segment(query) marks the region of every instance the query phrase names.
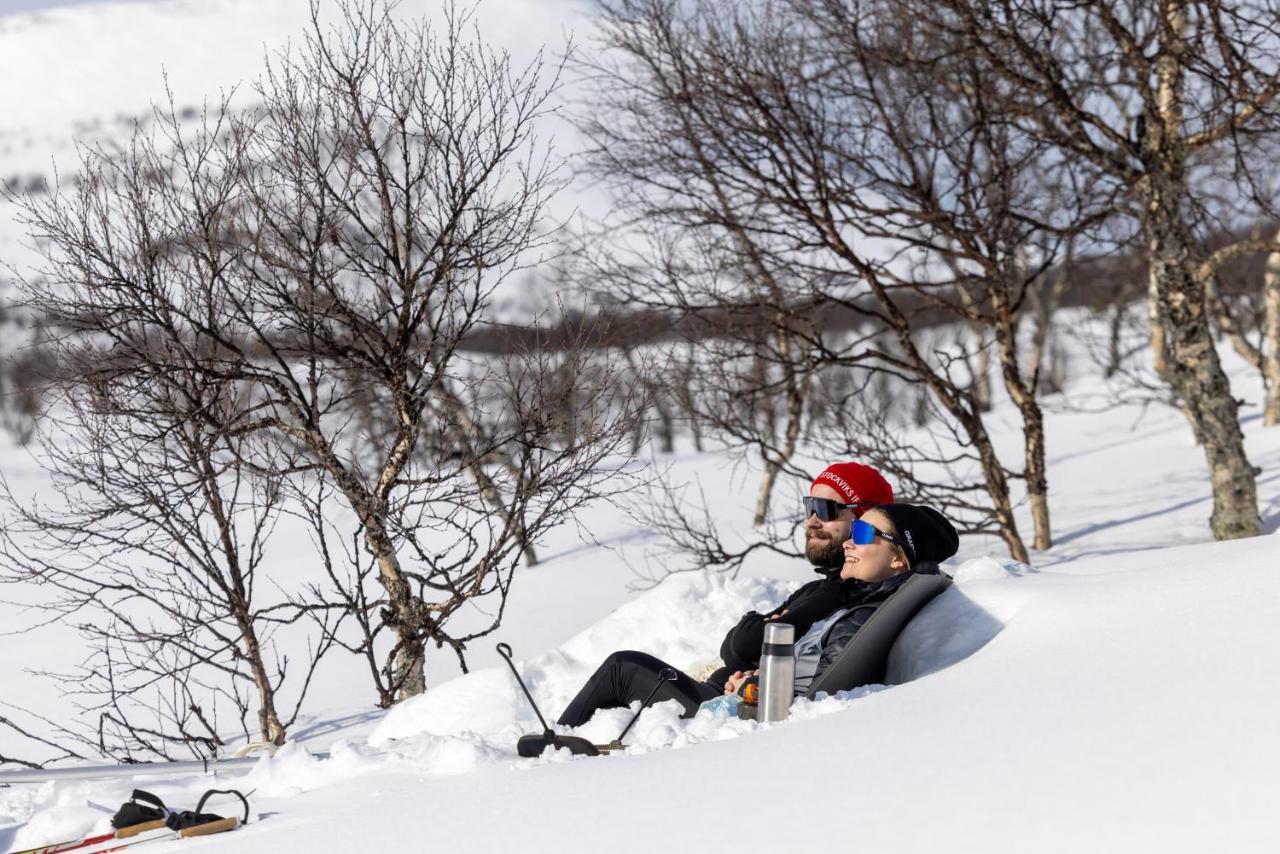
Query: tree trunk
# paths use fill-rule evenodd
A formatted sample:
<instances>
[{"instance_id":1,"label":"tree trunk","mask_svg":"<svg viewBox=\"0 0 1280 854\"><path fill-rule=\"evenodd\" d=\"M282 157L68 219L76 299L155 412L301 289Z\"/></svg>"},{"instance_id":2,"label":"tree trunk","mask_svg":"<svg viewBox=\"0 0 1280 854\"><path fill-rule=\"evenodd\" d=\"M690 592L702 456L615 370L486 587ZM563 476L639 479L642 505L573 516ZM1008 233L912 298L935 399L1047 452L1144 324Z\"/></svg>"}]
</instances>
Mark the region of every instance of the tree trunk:
<instances>
[{"instance_id":1,"label":"tree trunk","mask_svg":"<svg viewBox=\"0 0 1280 854\"><path fill-rule=\"evenodd\" d=\"M1266 394L1263 422L1266 427L1280 424L1280 252L1269 254L1264 279L1264 347L1266 354L1263 371ZM1280 232L1276 233L1275 241L1280 242Z\"/></svg>"},{"instance_id":2,"label":"tree trunk","mask_svg":"<svg viewBox=\"0 0 1280 854\"><path fill-rule=\"evenodd\" d=\"M1204 450L1212 484L1214 507L1210 522L1216 540L1255 536L1260 530L1254 471L1246 456L1236 401L1218 356L1208 318L1204 284L1193 269L1192 241L1183 224L1183 202L1186 196L1186 144L1183 135L1183 102L1182 57L1186 50L1185 33L1188 24L1184 5L1173 0L1164 0L1161 10L1162 19L1156 61L1155 113L1142 142L1142 155L1147 173L1139 186L1144 210L1143 232L1147 244L1150 286L1157 296L1159 327L1163 329L1168 356L1166 380L1180 398L1195 433Z\"/></svg>"},{"instance_id":3,"label":"tree trunk","mask_svg":"<svg viewBox=\"0 0 1280 854\"><path fill-rule=\"evenodd\" d=\"M764 467L753 518L753 526L759 528L764 524L767 518L771 495L777 477L781 470L781 464L766 454Z\"/></svg>"},{"instance_id":4,"label":"tree trunk","mask_svg":"<svg viewBox=\"0 0 1280 854\"><path fill-rule=\"evenodd\" d=\"M978 337L979 346L976 355L977 363L974 374L973 394L980 411L989 412L992 407L992 390L990 380L990 351L981 328L975 325L975 333Z\"/></svg>"},{"instance_id":5,"label":"tree trunk","mask_svg":"<svg viewBox=\"0 0 1280 854\"><path fill-rule=\"evenodd\" d=\"M681 394L681 399L683 407L688 416L689 425L695 451L701 454L704 450L702 423L698 408L694 403L695 392L692 380L695 368L697 354L693 342L688 342L685 361L680 370Z\"/></svg>"},{"instance_id":6,"label":"tree trunk","mask_svg":"<svg viewBox=\"0 0 1280 854\"><path fill-rule=\"evenodd\" d=\"M201 486L208 512L217 528L223 555L226 561L226 577L213 580L222 592L231 618L235 620L240 636L237 652L248 664L258 693L258 712L259 730L262 740L277 746L283 745L286 734L276 708L274 691L263 659L250 602L250 586L246 582L236 538L235 522L219 490L219 476L207 445L190 435L185 442L201 478Z\"/></svg>"},{"instance_id":7,"label":"tree trunk","mask_svg":"<svg viewBox=\"0 0 1280 854\"><path fill-rule=\"evenodd\" d=\"M1246 456L1237 405L1220 362L1205 312L1204 295L1187 263L1188 246L1160 222L1149 223L1149 251L1161 281L1161 307L1170 346L1169 380L1180 399L1204 450L1213 488L1214 507L1210 522L1216 540L1255 536L1260 530L1254 472Z\"/></svg>"},{"instance_id":8,"label":"tree trunk","mask_svg":"<svg viewBox=\"0 0 1280 854\"><path fill-rule=\"evenodd\" d=\"M1150 333L1153 371L1166 383L1170 383L1166 335L1160 312L1160 290L1156 272L1153 266L1148 269L1147 311Z\"/></svg>"},{"instance_id":9,"label":"tree trunk","mask_svg":"<svg viewBox=\"0 0 1280 854\"><path fill-rule=\"evenodd\" d=\"M658 429L657 434L659 441L659 449L661 453L670 454L674 453L675 422L670 406L662 402L660 398L655 397L654 407L658 417Z\"/></svg>"},{"instance_id":10,"label":"tree trunk","mask_svg":"<svg viewBox=\"0 0 1280 854\"><path fill-rule=\"evenodd\" d=\"M794 455L801 431L807 394L807 384L803 376L797 378L793 372L789 378L787 419L780 458L774 459L765 454L765 470L762 479L752 526L759 527L763 525L767 519L771 496L778 475L783 467ZM790 347L783 345L780 349L784 356L790 353Z\"/></svg>"},{"instance_id":11,"label":"tree trunk","mask_svg":"<svg viewBox=\"0 0 1280 854\"><path fill-rule=\"evenodd\" d=\"M912 339L910 328L901 312L876 281L870 280L873 290L893 320L898 342L908 362L949 413L956 418L978 454L989 498L992 502L999 529L1013 559L1022 563L1030 563L1030 557L1016 524L1005 469L1000 462L975 400L971 408L962 392L932 370Z\"/></svg>"},{"instance_id":12,"label":"tree trunk","mask_svg":"<svg viewBox=\"0 0 1280 854\"><path fill-rule=\"evenodd\" d=\"M386 534L380 528L375 529L366 521L366 543L374 553L379 570L380 581L387 593L388 606L383 615L385 621L395 634L396 644L390 668L390 682L396 691L397 701L425 693L425 656L419 628L421 621L421 608L413 596Z\"/></svg>"},{"instance_id":13,"label":"tree trunk","mask_svg":"<svg viewBox=\"0 0 1280 854\"><path fill-rule=\"evenodd\" d=\"M1012 401L1018 407L1023 423L1024 443L1025 477L1033 516L1034 548L1043 551L1052 546L1049 510L1043 415L1031 386L1025 381L1019 369L1016 336L1010 307L1002 288L992 287L992 307L995 321L994 328L1004 383Z\"/></svg>"},{"instance_id":14,"label":"tree trunk","mask_svg":"<svg viewBox=\"0 0 1280 854\"><path fill-rule=\"evenodd\" d=\"M1009 493L1008 481L1005 471L996 454L991 440L979 418L969 415L960 420L979 455L988 493L993 503L1002 538L1006 543L1011 557L1016 561L1030 564L1030 557L1018 530Z\"/></svg>"},{"instance_id":15,"label":"tree trunk","mask_svg":"<svg viewBox=\"0 0 1280 854\"><path fill-rule=\"evenodd\" d=\"M1123 361L1122 336L1127 305L1122 301L1118 301L1110 318L1108 348L1108 362L1104 375L1107 379L1119 372Z\"/></svg>"},{"instance_id":16,"label":"tree trunk","mask_svg":"<svg viewBox=\"0 0 1280 854\"><path fill-rule=\"evenodd\" d=\"M1063 264L1051 281L1044 276L1032 287L1032 307L1035 323L1026 373L1030 378L1030 387L1033 394L1054 393L1062 391L1062 382L1055 365L1050 368L1048 380L1044 379L1045 350L1051 337L1054 317L1070 275L1074 257L1074 238L1068 242Z\"/></svg>"},{"instance_id":17,"label":"tree trunk","mask_svg":"<svg viewBox=\"0 0 1280 854\"><path fill-rule=\"evenodd\" d=\"M261 646L252 622L245 611L244 615L237 614L237 620L241 633L242 652L249 664L254 682L258 692L259 702L258 714L259 728L262 740L277 746L284 745L286 734L285 728L279 718L275 703L274 691L262 657Z\"/></svg>"},{"instance_id":18,"label":"tree trunk","mask_svg":"<svg viewBox=\"0 0 1280 854\"><path fill-rule=\"evenodd\" d=\"M375 497L369 495L357 479L331 453L322 455L331 474L357 516L363 528L366 547L374 558L378 568L379 580L387 595L387 606L382 613L383 622L394 632L396 641L391 660L387 668L390 686L394 689L398 701L425 692L425 657L421 630L427 618L425 604L415 596L400 566L393 542L386 529L386 519Z\"/></svg>"},{"instance_id":19,"label":"tree trunk","mask_svg":"<svg viewBox=\"0 0 1280 854\"><path fill-rule=\"evenodd\" d=\"M958 295L970 321L968 330L976 343L974 360L970 359L967 347L961 337L961 350L965 364L971 372L971 383L970 390L980 412L989 412L992 406L992 393L990 381L990 351L985 338L985 326L983 315L968 288L961 285L958 289ZM947 263L959 279L959 273L953 259L948 256Z\"/></svg>"}]
</instances>

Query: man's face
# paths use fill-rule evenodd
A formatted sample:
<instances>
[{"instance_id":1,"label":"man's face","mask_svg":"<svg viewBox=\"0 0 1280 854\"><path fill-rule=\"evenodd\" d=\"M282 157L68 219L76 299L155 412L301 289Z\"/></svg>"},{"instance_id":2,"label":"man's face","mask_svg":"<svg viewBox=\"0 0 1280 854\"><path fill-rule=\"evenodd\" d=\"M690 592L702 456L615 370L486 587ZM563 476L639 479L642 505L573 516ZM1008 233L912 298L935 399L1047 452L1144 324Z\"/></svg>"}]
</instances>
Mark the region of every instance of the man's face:
<instances>
[{"instance_id":1,"label":"man's face","mask_svg":"<svg viewBox=\"0 0 1280 854\"><path fill-rule=\"evenodd\" d=\"M810 514L804 524L806 535L806 557L814 566L832 569L841 567L845 560L842 548L843 543L850 535L851 522L855 518L853 509L844 508L837 519L827 522L820 521L815 514ZM831 487L819 483L811 488L810 493L812 497L829 499L846 504L845 498Z\"/></svg>"}]
</instances>

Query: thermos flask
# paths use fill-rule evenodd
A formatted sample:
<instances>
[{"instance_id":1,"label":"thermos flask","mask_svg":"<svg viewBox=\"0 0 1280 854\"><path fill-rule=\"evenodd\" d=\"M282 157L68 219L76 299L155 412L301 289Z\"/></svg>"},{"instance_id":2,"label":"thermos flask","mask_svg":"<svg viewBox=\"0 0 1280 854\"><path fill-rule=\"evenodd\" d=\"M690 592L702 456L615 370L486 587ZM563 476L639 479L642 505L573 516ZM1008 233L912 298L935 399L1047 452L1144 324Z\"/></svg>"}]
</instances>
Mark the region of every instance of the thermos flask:
<instances>
[{"instance_id":1,"label":"thermos flask","mask_svg":"<svg viewBox=\"0 0 1280 854\"><path fill-rule=\"evenodd\" d=\"M794 627L788 623L770 622L764 627L764 640L760 662L760 698L758 719L762 722L781 721L787 718L793 697L795 672L794 643Z\"/></svg>"}]
</instances>

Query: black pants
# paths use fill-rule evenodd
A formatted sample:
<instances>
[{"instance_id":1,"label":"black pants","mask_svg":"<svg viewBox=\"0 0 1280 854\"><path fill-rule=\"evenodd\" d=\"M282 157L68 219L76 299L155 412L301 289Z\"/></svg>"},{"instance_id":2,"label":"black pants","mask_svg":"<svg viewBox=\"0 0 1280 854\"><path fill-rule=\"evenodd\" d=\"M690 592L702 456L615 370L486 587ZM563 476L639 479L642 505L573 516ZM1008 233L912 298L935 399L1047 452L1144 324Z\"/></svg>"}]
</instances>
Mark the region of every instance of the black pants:
<instances>
[{"instance_id":1,"label":"black pants","mask_svg":"<svg viewBox=\"0 0 1280 854\"><path fill-rule=\"evenodd\" d=\"M620 651L612 654L604 661L560 716L558 724L575 728L586 723L598 709L625 707L635 700L643 701L658 683L658 674L669 665L653 656L635 651ZM654 696L653 703L675 698L684 708L683 718L693 717L700 703L720 695L724 689L707 682L699 682L677 670L677 679L663 684Z\"/></svg>"}]
</instances>

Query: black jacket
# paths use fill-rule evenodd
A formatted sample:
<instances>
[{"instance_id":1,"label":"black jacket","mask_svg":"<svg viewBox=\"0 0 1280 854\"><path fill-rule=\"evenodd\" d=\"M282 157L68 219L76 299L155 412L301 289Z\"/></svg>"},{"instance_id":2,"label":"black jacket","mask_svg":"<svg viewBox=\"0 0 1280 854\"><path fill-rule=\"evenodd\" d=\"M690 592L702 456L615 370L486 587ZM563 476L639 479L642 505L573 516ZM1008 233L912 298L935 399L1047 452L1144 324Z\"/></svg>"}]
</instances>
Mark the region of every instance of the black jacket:
<instances>
[{"instance_id":1,"label":"black jacket","mask_svg":"<svg viewBox=\"0 0 1280 854\"><path fill-rule=\"evenodd\" d=\"M804 584L775 609L765 614L750 612L744 615L736 626L731 629L725 637L720 650L721 657L728 673L758 668L763 641L765 623L785 610L789 612L784 621L795 627L795 637L800 638L816 622L847 606L842 591L845 583L835 575Z\"/></svg>"},{"instance_id":2,"label":"black jacket","mask_svg":"<svg viewBox=\"0 0 1280 854\"><path fill-rule=\"evenodd\" d=\"M758 669L763 640L764 626L770 617L781 614L785 610L789 612L784 621L795 626L795 637L798 641L816 623L843 609L851 609L824 633L822 653L815 679L833 663L847 644L881 603L886 600L914 573L938 573L937 563L925 562L914 569L877 582L866 582L856 579L840 579L836 573L804 585L773 610L765 614L749 611L726 636L720 650L725 666L714 672L706 681L722 689L729 675L736 671Z\"/></svg>"}]
</instances>

